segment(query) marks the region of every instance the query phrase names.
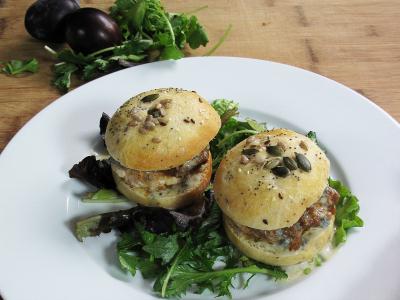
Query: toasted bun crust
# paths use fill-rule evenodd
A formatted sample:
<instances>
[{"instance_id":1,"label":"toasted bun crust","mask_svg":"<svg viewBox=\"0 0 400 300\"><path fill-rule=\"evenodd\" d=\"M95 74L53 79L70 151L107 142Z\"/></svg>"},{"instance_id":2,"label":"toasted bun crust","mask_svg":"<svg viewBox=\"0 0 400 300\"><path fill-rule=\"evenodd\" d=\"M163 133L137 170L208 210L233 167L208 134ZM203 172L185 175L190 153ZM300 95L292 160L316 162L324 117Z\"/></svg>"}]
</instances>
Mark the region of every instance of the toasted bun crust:
<instances>
[{"instance_id":1,"label":"toasted bun crust","mask_svg":"<svg viewBox=\"0 0 400 300\"><path fill-rule=\"evenodd\" d=\"M221 125L220 118L218 114L207 101L195 92L172 88L161 88L142 93L125 102L115 113L108 124L105 136L105 142L110 155L122 165L128 168L144 171L163 170L174 168L191 159L206 147L210 141L217 133ZM162 117L157 117L168 121L162 125L157 124L153 130L142 130L149 110L156 108L157 104L162 105L162 109L166 115ZM146 96L158 94L156 99L146 102L141 101ZM166 100L171 102L166 104Z\"/></svg>"},{"instance_id":2,"label":"toasted bun crust","mask_svg":"<svg viewBox=\"0 0 400 300\"><path fill-rule=\"evenodd\" d=\"M334 218L332 218L329 224L326 228L312 228L303 236L308 239L308 242L298 250L294 251L290 251L286 248L272 245L264 241L257 241L237 230L228 222L226 217L224 217L224 226L228 237L235 246L247 256L262 263L279 266L286 266L295 264L309 260L316 256L332 238L334 227Z\"/></svg>"},{"instance_id":3,"label":"toasted bun crust","mask_svg":"<svg viewBox=\"0 0 400 300\"><path fill-rule=\"evenodd\" d=\"M202 197L204 191L207 187L210 181L212 172L212 160L210 154L208 161L202 165L197 173L190 174L185 189L178 185L170 187L166 189L162 189L157 190L157 185L162 181L174 180L176 178L161 172L154 172L150 175L143 172L137 171L134 177L136 186L132 186L128 184L125 178L122 178L114 167L112 167L112 171L118 190L119 191L130 200L145 206L158 207L169 209L175 209L187 206L196 200ZM153 188L149 187L153 184Z\"/></svg>"},{"instance_id":4,"label":"toasted bun crust","mask_svg":"<svg viewBox=\"0 0 400 300\"><path fill-rule=\"evenodd\" d=\"M269 145L283 144L286 149L282 155L295 159L295 152L304 154L311 164L312 170L308 172L299 169L293 171L286 177L279 177L273 174L266 164L259 164L253 160L246 164L241 163L242 149L252 147L243 141L230 150L222 161L216 173L214 185L215 197L223 212L237 223L256 229L267 230L273 230L290 226L297 222L307 207L318 201L327 185L330 164L324 152L310 139L298 133L285 129L275 129L254 136L262 144L269 138ZM260 153L266 157L267 161L274 157L261 148Z\"/></svg>"}]
</instances>

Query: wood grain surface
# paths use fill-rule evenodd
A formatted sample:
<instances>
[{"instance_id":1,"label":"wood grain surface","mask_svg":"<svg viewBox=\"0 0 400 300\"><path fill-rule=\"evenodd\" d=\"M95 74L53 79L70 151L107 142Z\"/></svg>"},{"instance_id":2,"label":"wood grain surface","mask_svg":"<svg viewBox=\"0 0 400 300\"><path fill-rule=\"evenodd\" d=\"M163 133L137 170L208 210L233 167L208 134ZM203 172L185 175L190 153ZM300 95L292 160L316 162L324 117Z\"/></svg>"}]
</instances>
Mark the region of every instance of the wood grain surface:
<instances>
[{"instance_id":1,"label":"wood grain surface","mask_svg":"<svg viewBox=\"0 0 400 300\"><path fill-rule=\"evenodd\" d=\"M331 78L348 86L372 100L400 122L400 32L399 28L400 12L400 0L379 1L367 0L305 0L301 1L287 0L204 0L200 2L193 0L165 0L164 3L169 11L183 12L190 11L200 6L208 5L208 9L200 11L197 15L206 28L212 45L222 35L228 24L232 24L233 28L227 40L215 55L248 57L276 61L304 68ZM40 61L40 70L37 74L16 78L0 75L0 152L20 128L30 119L42 109L61 95L50 85L51 75L50 66L55 62L43 49L43 43L36 41L25 32L23 22L25 12L32 0L0 0L0 60L36 58ZM91 6L106 10L112 4L113 0L81 0L81 7ZM192 55L201 55L205 50L192 51Z\"/></svg>"}]
</instances>

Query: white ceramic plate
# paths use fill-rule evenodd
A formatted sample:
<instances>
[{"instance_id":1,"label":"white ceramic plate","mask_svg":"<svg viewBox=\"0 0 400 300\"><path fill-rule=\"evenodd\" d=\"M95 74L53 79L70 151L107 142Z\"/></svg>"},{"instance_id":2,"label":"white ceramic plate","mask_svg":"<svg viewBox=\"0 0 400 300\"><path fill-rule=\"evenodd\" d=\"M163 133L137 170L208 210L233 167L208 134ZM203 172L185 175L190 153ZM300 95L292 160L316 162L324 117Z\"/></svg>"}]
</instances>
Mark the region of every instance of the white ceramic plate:
<instances>
[{"instance_id":1,"label":"white ceramic plate","mask_svg":"<svg viewBox=\"0 0 400 300\"><path fill-rule=\"evenodd\" d=\"M112 114L126 99L140 92L157 87L179 87L196 91L208 99L225 98L238 100L242 115L266 121L271 125L291 128L300 132L317 131L319 139L332 161L332 175L344 181L360 199L361 215L365 222L365 227L350 234L348 241L332 259L299 283L276 291L263 277L259 278L245 291L234 292L234 298L303 299L400 299L400 125L378 107L359 94L335 82L305 70L271 62L249 59L213 57L209 58L192 58L144 65L114 73L89 83L65 95L38 114L15 136L0 156L0 181L1 187L0 210L0 294L7 300L32 299L116 299L152 299L151 286L138 276L133 280L119 270L115 256L115 234L110 234L88 239L82 244L77 241L71 231L71 223L75 218L114 209L118 206L81 204L78 196L88 187L68 178L67 172L72 165L95 150L98 139L98 122L102 111Z\"/></svg>"}]
</instances>

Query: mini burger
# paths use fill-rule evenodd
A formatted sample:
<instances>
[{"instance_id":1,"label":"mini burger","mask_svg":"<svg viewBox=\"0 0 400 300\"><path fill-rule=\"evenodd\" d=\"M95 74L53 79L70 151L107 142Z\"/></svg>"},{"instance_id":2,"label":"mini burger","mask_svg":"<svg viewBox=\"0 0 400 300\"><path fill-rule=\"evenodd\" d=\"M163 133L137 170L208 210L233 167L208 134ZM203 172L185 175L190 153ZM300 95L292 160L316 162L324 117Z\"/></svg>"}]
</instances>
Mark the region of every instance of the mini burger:
<instances>
[{"instance_id":1,"label":"mini burger","mask_svg":"<svg viewBox=\"0 0 400 300\"><path fill-rule=\"evenodd\" d=\"M107 126L105 137L105 143L108 151L112 158L111 166L113 175L118 190L129 199L145 206L161 207L169 209L175 209L186 206L200 197L208 185L212 174L212 161L208 143L216 136L221 124L220 118L218 114L207 101L195 92L172 88L165 88L148 91L140 94L127 101L115 112Z\"/></svg>"},{"instance_id":2,"label":"mini burger","mask_svg":"<svg viewBox=\"0 0 400 300\"><path fill-rule=\"evenodd\" d=\"M334 229L335 205L339 198L338 193L328 186L330 163L325 154L315 143L305 136L286 129L273 129L248 138L237 145L229 151L222 161L216 173L214 185L215 198L223 212L224 226L228 237L245 255L263 263L280 266L292 265L312 259L319 252L331 241Z\"/></svg>"}]
</instances>

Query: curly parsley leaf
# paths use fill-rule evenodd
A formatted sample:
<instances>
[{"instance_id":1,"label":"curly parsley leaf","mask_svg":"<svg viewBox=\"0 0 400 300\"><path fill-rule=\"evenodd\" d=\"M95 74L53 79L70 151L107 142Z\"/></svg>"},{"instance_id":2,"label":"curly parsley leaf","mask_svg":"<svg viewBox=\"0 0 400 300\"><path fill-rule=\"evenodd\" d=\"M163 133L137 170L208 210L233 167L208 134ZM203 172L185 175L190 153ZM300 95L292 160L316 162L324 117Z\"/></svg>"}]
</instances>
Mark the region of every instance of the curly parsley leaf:
<instances>
[{"instance_id":1,"label":"curly parsley leaf","mask_svg":"<svg viewBox=\"0 0 400 300\"><path fill-rule=\"evenodd\" d=\"M23 60L11 60L7 62L0 62L1 69L0 69L2 73L13 76L18 75L24 73L35 73L39 70L39 65L38 61L34 58L33 59Z\"/></svg>"},{"instance_id":2,"label":"curly parsley leaf","mask_svg":"<svg viewBox=\"0 0 400 300\"><path fill-rule=\"evenodd\" d=\"M356 196L351 193L349 189L338 180L334 180L330 178L329 181L329 185L333 188L339 193L340 197L339 202L336 207L336 213L335 220L336 230L334 238L334 243L337 247L340 244L345 242L347 238L347 232L350 228L357 227L363 227L364 223L362 219L358 215L360 209L359 202Z\"/></svg>"}]
</instances>

